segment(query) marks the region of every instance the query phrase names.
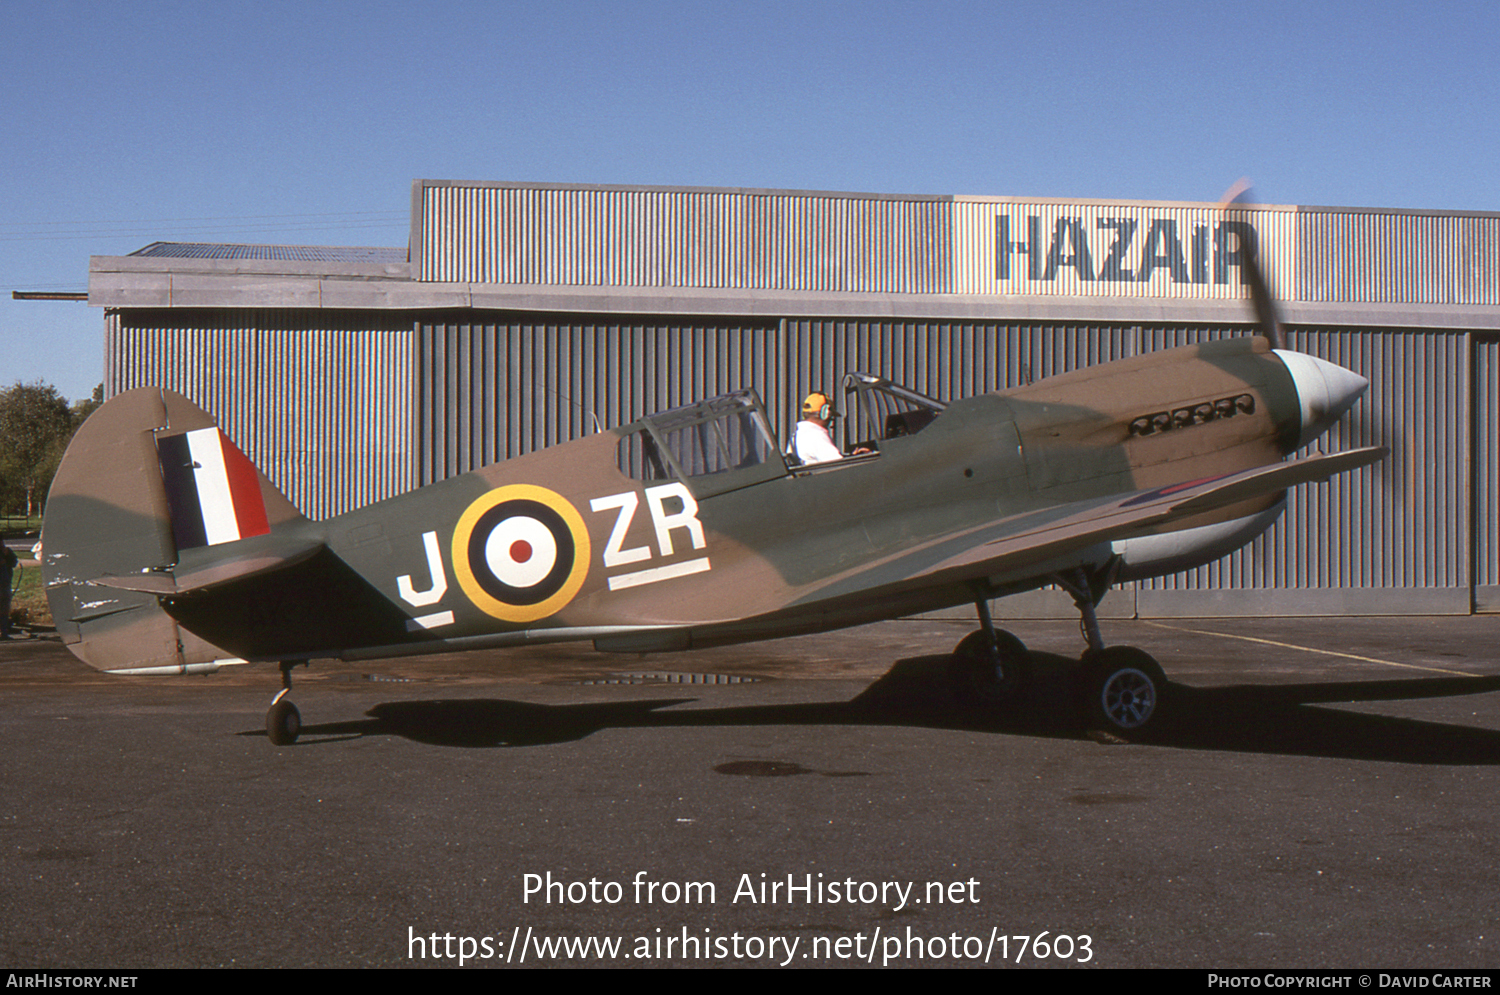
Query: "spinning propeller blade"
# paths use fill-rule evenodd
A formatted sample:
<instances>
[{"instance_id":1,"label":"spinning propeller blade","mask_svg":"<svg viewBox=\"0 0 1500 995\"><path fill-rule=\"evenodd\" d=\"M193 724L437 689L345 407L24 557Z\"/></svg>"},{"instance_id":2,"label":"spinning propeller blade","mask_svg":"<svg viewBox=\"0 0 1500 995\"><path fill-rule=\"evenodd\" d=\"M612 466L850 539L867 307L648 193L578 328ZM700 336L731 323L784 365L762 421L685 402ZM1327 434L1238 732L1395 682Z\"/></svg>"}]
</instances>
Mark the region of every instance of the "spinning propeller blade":
<instances>
[{"instance_id":1,"label":"spinning propeller blade","mask_svg":"<svg viewBox=\"0 0 1500 995\"><path fill-rule=\"evenodd\" d=\"M1261 330L1273 349L1286 349L1285 338L1277 309L1258 261L1258 246L1241 238L1240 249L1243 272L1250 285L1252 300ZM1250 191L1251 186L1247 178L1242 178L1229 188L1221 199L1221 206L1228 209L1233 202Z\"/></svg>"}]
</instances>

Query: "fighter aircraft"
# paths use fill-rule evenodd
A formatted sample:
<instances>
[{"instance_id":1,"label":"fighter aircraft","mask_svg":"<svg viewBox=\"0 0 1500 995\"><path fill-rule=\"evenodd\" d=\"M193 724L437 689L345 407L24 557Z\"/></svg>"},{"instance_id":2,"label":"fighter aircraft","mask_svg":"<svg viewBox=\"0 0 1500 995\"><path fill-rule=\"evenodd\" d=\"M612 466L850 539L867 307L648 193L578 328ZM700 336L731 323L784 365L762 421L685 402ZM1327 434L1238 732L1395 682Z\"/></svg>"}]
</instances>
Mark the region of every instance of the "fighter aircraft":
<instances>
[{"instance_id":1,"label":"fighter aircraft","mask_svg":"<svg viewBox=\"0 0 1500 995\"><path fill-rule=\"evenodd\" d=\"M955 683L978 703L1021 693L1029 670L1026 646L991 622L989 599L1051 584L1062 585L1078 604L1088 647L1081 659L1078 698L1088 727L1138 735L1159 719L1163 670L1141 649L1105 646L1094 609L1111 585L1210 563L1255 538L1282 513L1286 489L1373 463L1381 448L1286 459L1334 425L1369 383L1331 362L1282 348L1279 323L1250 246L1242 254L1263 332L1086 367L1021 387L943 403L873 374L851 373L843 384L872 452L806 467L786 458L755 391L731 392L474 471L321 522L305 519L198 406L171 391L145 387L112 397L77 433L57 473L46 509L44 563L50 609L65 642L85 663L115 674L194 673L247 661L279 664L283 686L267 713L267 736L278 746L296 741L302 720L289 698L292 668L318 658L358 659L588 639L601 651L679 650L830 630L969 602L982 623L952 654Z\"/></svg>"}]
</instances>

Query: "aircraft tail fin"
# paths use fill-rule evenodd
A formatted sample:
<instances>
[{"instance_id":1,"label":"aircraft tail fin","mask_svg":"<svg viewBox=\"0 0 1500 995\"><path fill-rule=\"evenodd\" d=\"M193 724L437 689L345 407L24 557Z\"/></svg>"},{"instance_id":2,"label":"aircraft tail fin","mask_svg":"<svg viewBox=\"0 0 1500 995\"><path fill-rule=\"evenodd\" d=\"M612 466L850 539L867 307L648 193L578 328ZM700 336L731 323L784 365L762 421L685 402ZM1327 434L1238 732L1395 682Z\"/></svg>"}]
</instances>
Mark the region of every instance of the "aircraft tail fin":
<instances>
[{"instance_id":1,"label":"aircraft tail fin","mask_svg":"<svg viewBox=\"0 0 1500 995\"><path fill-rule=\"evenodd\" d=\"M183 396L157 388L142 388L117 395L96 411L75 435L53 480L43 524L43 568L49 603L57 630L76 655L100 669L142 669L211 661L218 650L179 628L159 607L157 596L171 593L173 573L193 550L271 533L303 516L219 429L211 417ZM129 578L128 585L108 581Z\"/></svg>"}]
</instances>

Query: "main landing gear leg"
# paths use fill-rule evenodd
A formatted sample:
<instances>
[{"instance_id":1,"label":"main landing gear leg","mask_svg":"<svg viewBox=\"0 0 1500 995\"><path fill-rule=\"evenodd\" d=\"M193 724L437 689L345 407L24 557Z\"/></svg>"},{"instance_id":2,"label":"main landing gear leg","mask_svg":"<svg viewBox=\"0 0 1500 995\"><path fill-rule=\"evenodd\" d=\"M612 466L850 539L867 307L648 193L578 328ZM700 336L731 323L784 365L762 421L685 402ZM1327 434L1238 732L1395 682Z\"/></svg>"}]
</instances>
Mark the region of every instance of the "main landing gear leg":
<instances>
[{"instance_id":1,"label":"main landing gear leg","mask_svg":"<svg viewBox=\"0 0 1500 995\"><path fill-rule=\"evenodd\" d=\"M1053 581L1072 597L1081 616L1080 626L1090 652L1104 651L1105 647L1097 616L1097 607L1107 593L1118 569L1118 560L1113 559L1102 569L1091 573L1079 567L1066 575L1054 575Z\"/></svg>"},{"instance_id":2,"label":"main landing gear leg","mask_svg":"<svg viewBox=\"0 0 1500 995\"><path fill-rule=\"evenodd\" d=\"M298 662L282 661L280 665L283 687L273 700L266 717L267 736L272 744L278 746L290 745L296 741L300 733L301 723L300 714L294 704L287 697L292 688L291 671Z\"/></svg>"},{"instance_id":3,"label":"main landing gear leg","mask_svg":"<svg viewBox=\"0 0 1500 995\"><path fill-rule=\"evenodd\" d=\"M963 700L985 705L995 704L1012 697L1025 685L1029 672L1030 657L1025 645L1011 633L995 628L990 611L986 590L976 584L974 594L981 628L963 639L954 650L950 666L950 679L958 696Z\"/></svg>"},{"instance_id":4,"label":"main landing gear leg","mask_svg":"<svg viewBox=\"0 0 1500 995\"><path fill-rule=\"evenodd\" d=\"M1156 660L1142 650L1131 647L1106 647L1098 624L1097 606L1107 592L1116 572L1117 560L1093 575L1080 569L1053 579L1072 596L1081 614L1081 625L1088 647L1082 655L1077 694L1080 714L1086 728L1101 730L1126 738L1141 736L1160 721L1162 693L1166 683L1165 674Z\"/></svg>"}]
</instances>

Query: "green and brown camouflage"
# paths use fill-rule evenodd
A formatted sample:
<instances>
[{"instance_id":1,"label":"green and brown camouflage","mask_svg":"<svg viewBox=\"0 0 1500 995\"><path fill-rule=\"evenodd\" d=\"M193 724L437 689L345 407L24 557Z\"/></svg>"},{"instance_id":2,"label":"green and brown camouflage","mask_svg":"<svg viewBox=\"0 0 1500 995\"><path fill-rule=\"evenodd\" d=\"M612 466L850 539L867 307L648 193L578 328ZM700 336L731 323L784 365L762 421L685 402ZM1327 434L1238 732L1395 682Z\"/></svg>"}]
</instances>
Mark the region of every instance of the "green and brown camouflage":
<instances>
[{"instance_id":1,"label":"green and brown camouflage","mask_svg":"<svg viewBox=\"0 0 1500 995\"><path fill-rule=\"evenodd\" d=\"M1379 449L1285 461L1285 456L1332 424L1364 389L1362 377L1310 357L1271 350L1263 338L1245 337L1174 349L1082 369L1016 389L939 404L870 375L847 377L857 416L866 416L872 453L809 467L790 465L754 392L711 399L472 472L319 523L305 519L258 470L233 481L240 453L189 400L147 387L113 397L82 427L59 469L48 504L44 555L49 601L62 637L80 658L102 670L139 673L205 670L227 661L281 661L429 653L560 640L590 640L603 650L680 649L830 629L1037 587L1070 570L1137 578L1213 560L1271 524L1286 488L1373 462ZM205 521L233 514L250 498L249 522L204 539ZM206 470L195 448L221 439ZM178 479L195 495L173 494Z\"/></svg>"}]
</instances>

